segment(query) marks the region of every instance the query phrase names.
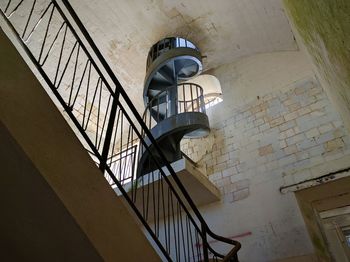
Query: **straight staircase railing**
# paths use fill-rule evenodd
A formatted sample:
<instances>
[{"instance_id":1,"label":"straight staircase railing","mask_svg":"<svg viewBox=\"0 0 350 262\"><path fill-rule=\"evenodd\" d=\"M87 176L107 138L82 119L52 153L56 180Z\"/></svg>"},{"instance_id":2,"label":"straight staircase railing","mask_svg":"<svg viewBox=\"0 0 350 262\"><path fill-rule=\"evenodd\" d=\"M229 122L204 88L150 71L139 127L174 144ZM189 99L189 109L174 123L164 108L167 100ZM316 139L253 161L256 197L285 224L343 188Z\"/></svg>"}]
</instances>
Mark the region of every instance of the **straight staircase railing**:
<instances>
[{"instance_id":1,"label":"straight staircase railing","mask_svg":"<svg viewBox=\"0 0 350 262\"><path fill-rule=\"evenodd\" d=\"M147 232L164 260L173 261L238 261L237 255L240 245L237 241L216 235L211 231L188 193L171 166L166 160L162 152L130 99L73 9L68 0L0 0L1 19L13 33L16 38L15 44L20 44L27 56L56 98L68 117L68 121L77 131L80 141L93 157L104 175L108 177L109 183L116 186ZM151 155L158 154L151 159L158 168L140 181L134 176L137 163L136 151L137 144L141 144ZM228 245L217 252L210 243L214 240ZM147 139L157 151L151 151L145 141ZM156 160L160 156L166 166L161 166ZM127 193L125 186L126 182L130 185ZM166 173L172 175L170 180Z\"/></svg>"}]
</instances>

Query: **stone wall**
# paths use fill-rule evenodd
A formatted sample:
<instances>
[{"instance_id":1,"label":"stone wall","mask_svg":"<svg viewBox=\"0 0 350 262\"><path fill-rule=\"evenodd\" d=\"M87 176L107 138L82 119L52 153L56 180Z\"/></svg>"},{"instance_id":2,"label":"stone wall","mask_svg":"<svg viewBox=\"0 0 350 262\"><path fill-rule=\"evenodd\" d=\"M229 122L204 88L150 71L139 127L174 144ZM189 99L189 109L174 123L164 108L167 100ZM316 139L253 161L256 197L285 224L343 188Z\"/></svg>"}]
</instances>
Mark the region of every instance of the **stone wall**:
<instances>
[{"instance_id":1,"label":"stone wall","mask_svg":"<svg viewBox=\"0 0 350 262\"><path fill-rule=\"evenodd\" d=\"M211 135L207 138L202 139L200 143L194 139L185 141L182 147L185 153L197 161L206 171L211 181L219 187L226 201L233 202L249 195L249 179L244 176L247 172L253 176L258 176L273 172L286 178L288 183L295 183L312 178L309 172L297 173L297 171L332 160L339 158L350 153L350 138L341 120L330 104L323 89L315 79L307 79L297 82L293 85L279 91L270 93L250 103L241 106L232 110L232 115L224 120L214 124ZM210 109L220 111L220 104ZM298 175L292 176L286 176L291 173Z\"/></svg>"},{"instance_id":2,"label":"stone wall","mask_svg":"<svg viewBox=\"0 0 350 262\"><path fill-rule=\"evenodd\" d=\"M222 202L201 208L201 211L215 231L226 236L237 236L243 247L240 253L241 261L267 261L289 257L313 254L313 249L293 193L284 194L280 193L280 187L292 184L322 175L322 173L304 172L325 163L350 156L350 137L341 119L332 106L305 58L298 51L258 55L245 59L235 64L221 67L211 72L221 80L224 101L210 108L208 112L212 129L209 137L198 140L184 140L182 144L183 151L198 163L199 167L206 171L209 178L222 192ZM342 160L343 164L350 163L346 160Z\"/></svg>"}]
</instances>

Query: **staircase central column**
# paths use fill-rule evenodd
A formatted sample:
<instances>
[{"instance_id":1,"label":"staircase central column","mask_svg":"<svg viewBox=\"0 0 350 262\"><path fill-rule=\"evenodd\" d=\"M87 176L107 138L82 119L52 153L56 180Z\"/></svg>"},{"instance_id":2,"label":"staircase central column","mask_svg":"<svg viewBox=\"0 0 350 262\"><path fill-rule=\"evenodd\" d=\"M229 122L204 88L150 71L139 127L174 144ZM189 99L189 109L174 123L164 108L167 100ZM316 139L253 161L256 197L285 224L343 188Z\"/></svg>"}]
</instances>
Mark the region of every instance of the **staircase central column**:
<instances>
[{"instance_id":1,"label":"staircase central column","mask_svg":"<svg viewBox=\"0 0 350 262\"><path fill-rule=\"evenodd\" d=\"M174 84L174 88L171 88L169 91L169 95L168 100L170 103L170 108L169 116L177 115L178 113L178 91L177 84L178 80L176 74L175 61L173 61L173 68L174 68L173 72L173 76L172 76L174 80L173 82Z\"/></svg>"}]
</instances>

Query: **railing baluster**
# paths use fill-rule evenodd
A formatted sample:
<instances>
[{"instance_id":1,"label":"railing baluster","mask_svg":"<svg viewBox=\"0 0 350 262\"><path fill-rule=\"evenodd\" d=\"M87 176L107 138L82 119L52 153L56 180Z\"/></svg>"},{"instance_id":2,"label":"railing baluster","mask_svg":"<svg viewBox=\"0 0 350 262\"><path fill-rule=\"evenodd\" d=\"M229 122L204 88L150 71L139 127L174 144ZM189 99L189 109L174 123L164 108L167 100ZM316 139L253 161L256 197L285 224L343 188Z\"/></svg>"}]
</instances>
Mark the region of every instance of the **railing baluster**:
<instances>
[{"instance_id":1,"label":"railing baluster","mask_svg":"<svg viewBox=\"0 0 350 262\"><path fill-rule=\"evenodd\" d=\"M185 85L182 85L183 92L183 96L184 108L184 112L188 112L187 111L186 105L187 107L186 102L186 94Z\"/></svg>"},{"instance_id":2,"label":"railing baluster","mask_svg":"<svg viewBox=\"0 0 350 262\"><path fill-rule=\"evenodd\" d=\"M158 95L157 102L157 122L161 121L160 120L159 115L160 115L159 108L159 97Z\"/></svg>"},{"instance_id":3,"label":"railing baluster","mask_svg":"<svg viewBox=\"0 0 350 262\"><path fill-rule=\"evenodd\" d=\"M21 38L23 39L25 35L27 29L32 16L33 11L36 3L36 0L34 0L29 14L27 21L25 25L25 27L22 34Z\"/></svg>"},{"instance_id":4,"label":"railing baluster","mask_svg":"<svg viewBox=\"0 0 350 262\"><path fill-rule=\"evenodd\" d=\"M201 112L201 111L199 104L199 98L198 91L199 87L200 86L196 85L196 96L197 108L197 112Z\"/></svg>"},{"instance_id":5,"label":"railing baluster","mask_svg":"<svg viewBox=\"0 0 350 262\"><path fill-rule=\"evenodd\" d=\"M52 48L54 45L59 35L65 24L65 22L63 22L60 27L55 36L54 39L51 44L42 62L41 61L41 65L42 67L45 63L48 57L51 52ZM67 26L65 30L66 32L67 28Z\"/></svg>"},{"instance_id":6,"label":"railing baluster","mask_svg":"<svg viewBox=\"0 0 350 262\"><path fill-rule=\"evenodd\" d=\"M58 63L55 76L53 84L55 85L53 86L56 86L56 82L58 75L60 67L60 64L62 59L63 51L65 43L67 31L67 27L66 25L65 30L63 40L61 47ZM90 67L91 69L91 65L90 63ZM58 87L55 88L58 89ZM42 64L43 66L43 63Z\"/></svg>"},{"instance_id":7,"label":"railing baluster","mask_svg":"<svg viewBox=\"0 0 350 262\"><path fill-rule=\"evenodd\" d=\"M89 113L87 119L85 128L83 127L85 131L87 129L90 119L94 104L98 88L101 78L99 77L97 82L96 85L93 97L92 99L90 108Z\"/></svg>"},{"instance_id":8,"label":"railing baluster","mask_svg":"<svg viewBox=\"0 0 350 262\"><path fill-rule=\"evenodd\" d=\"M16 12L19 7L23 2L25 0L21 0L17 5L8 16L8 18L12 18L10 17Z\"/></svg>"},{"instance_id":9,"label":"railing baluster","mask_svg":"<svg viewBox=\"0 0 350 262\"><path fill-rule=\"evenodd\" d=\"M4 13L7 13L7 11L10 5L12 0L9 0L5 8Z\"/></svg>"},{"instance_id":10,"label":"railing baluster","mask_svg":"<svg viewBox=\"0 0 350 262\"><path fill-rule=\"evenodd\" d=\"M65 12L55 0L50 1L40 12L36 12L37 4L35 0L28 9L28 16L24 15L23 29L20 34L8 19L22 6L22 0L6 15L11 8L12 0L6 3L5 12L1 11L2 16L10 27L17 35L18 40L53 92L82 136L84 143L88 145L95 160L111 185L116 185L161 251L167 260L181 260L190 261L191 257L194 261L196 248L198 261L208 260L208 251L215 258L224 256L217 253L211 248L206 239L207 234L216 239L236 246L232 253L235 258L239 246L236 242L217 236L208 229L204 220L162 152L150 132L153 123L171 117L169 113L169 94L174 87L177 91L182 89L182 102L176 94L175 105L181 112L205 112L203 90L196 84L180 84L158 93L151 102L152 106L147 108L141 119L124 90L99 51L67 0L59 1L65 6ZM148 65L159 56L163 50L179 47L195 48L191 42L181 38L172 39L166 38L152 48L151 57L147 60ZM157 167L147 177L135 178L137 153L148 151L150 158L146 164ZM41 40L37 49L39 53L38 58L34 56L27 42L35 36L40 24L44 19L48 21L43 27L44 36ZM56 65L48 64L51 60L52 53L62 35L64 30L62 42L59 48L59 56ZM93 50L93 55L108 75L116 90L113 90L88 50L85 43ZM53 24L58 16L64 20L59 26L58 31L52 33ZM139 186L137 181L141 182L140 200L142 207L136 207L136 193ZM131 197L126 193L123 186L127 181L131 181ZM67 89L59 88L67 77L72 84ZM94 137L91 141L86 132L90 130L96 124ZM149 207L153 207L153 227L147 222L152 213ZM53 70L54 79L48 78L49 66ZM74 28L78 28L83 36L83 40L79 37ZM68 67L72 67L72 79L67 74ZM82 121L78 110L82 102ZM190 99L186 100L186 93L189 87ZM40 17L36 22L33 16L34 12ZM164 171L165 169L172 177L171 182ZM65 47L74 42L71 50ZM164 239L160 239L162 235L160 229L164 230ZM95 117L95 105L98 109ZM69 14L71 18L66 17L65 13ZM195 99L193 88L196 88ZM76 56L72 62L74 51ZM139 143L139 148L133 143ZM74 22L73 28L70 19ZM136 138L134 142L134 131Z\"/></svg>"},{"instance_id":11,"label":"railing baluster","mask_svg":"<svg viewBox=\"0 0 350 262\"><path fill-rule=\"evenodd\" d=\"M58 89L62 81L67 69L71 59L72 55L77 44L77 42L76 42L72 49L71 53L70 53L67 61L65 65L60 78L58 83L57 84L56 89ZM91 62L90 65L91 67Z\"/></svg>"},{"instance_id":12,"label":"railing baluster","mask_svg":"<svg viewBox=\"0 0 350 262\"><path fill-rule=\"evenodd\" d=\"M108 99L107 107L106 112L104 116L103 122L101 130L101 133L98 144L97 143L97 148L99 151L102 141L103 135L107 121L107 118L108 114L112 99L112 95L110 95Z\"/></svg>"},{"instance_id":13,"label":"railing baluster","mask_svg":"<svg viewBox=\"0 0 350 262\"><path fill-rule=\"evenodd\" d=\"M83 108L84 106L83 113L82 126L84 129L85 118L87 105L89 90L90 85L91 71L91 62L89 65L88 76L86 88L85 102ZM85 128L84 130L86 130Z\"/></svg>"},{"instance_id":14,"label":"railing baluster","mask_svg":"<svg viewBox=\"0 0 350 262\"><path fill-rule=\"evenodd\" d=\"M42 67L42 64L40 63L42 55L46 41L48 32L49 30L52 18L55 8L55 7L51 2L50 5L52 5L52 8L49 18L46 29L42 45L41 47L39 56L38 61L41 67Z\"/></svg>"},{"instance_id":15,"label":"railing baluster","mask_svg":"<svg viewBox=\"0 0 350 262\"><path fill-rule=\"evenodd\" d=\"M193 101L193 95L192 84L188 84L190 85L191 99L191 111L194 112L194 101L193 103L194 99Z\"/></svg>"},{"instance_id":16,"label":"railing baluster","mask_svg":"<svg viewBox=\"0 0 350 262\"><path fill-rule=\"evenodd\" d=\"M34 32L37 28L42 20L46 13L49 9L52 3L50 3L44 10L44 11L40 16L38 20L34 26L33 25L32 29L28 35L26 39L23 39L24 43L27 43L30 39Z\"/></svg>"}]
</instances>

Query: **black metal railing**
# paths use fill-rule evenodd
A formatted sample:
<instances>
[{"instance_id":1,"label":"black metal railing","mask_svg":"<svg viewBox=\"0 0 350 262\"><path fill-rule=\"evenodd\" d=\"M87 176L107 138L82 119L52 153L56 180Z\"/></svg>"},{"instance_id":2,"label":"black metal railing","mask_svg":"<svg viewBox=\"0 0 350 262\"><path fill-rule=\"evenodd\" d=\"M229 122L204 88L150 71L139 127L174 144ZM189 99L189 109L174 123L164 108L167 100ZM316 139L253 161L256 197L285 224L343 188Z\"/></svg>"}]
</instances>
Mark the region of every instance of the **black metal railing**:
<instances>
[{"instance_id":1,"label":"black metal railing","mask_svg":"<svg viewBox=\"0 0 350 262\"><path fill-rule=\"evenodd\" d=\"M226 261L237 261L237 252L240 247L239 243L212 233L173 169L167 161L152 135L123 88L80 20L67 0L0 0L1 17L12 32L48 88L52 91L57 99L59 107L66 113L82 144L94 157L99 167L111 184L115 185L144 227L162 258L169 261L206 261L220 258ZM148 151L157 170L137 180L133 174L137 163L137 144L141 144ZM224 255L214 250L209 243L212 239L227 244ZM161 157L166 166L161 166L157 161ZM145 143L146 139L152 143L152 149Z\"/></svg>"},{"instance_id":2,"label":"black metal railing","mask_svg":"<svg viewBox=\"0 0 350 262\"><path fill-rule=\"evenodd\" d=\"M153 45L149 52L147 59L146 66L146 70L150 65L150 64L154 62L161 54L171 49L184 47L185 48L189 48L194 49L198 51L198 48L190 41L184 38L178 37L167 37L169 38L165 38L162 40Z\"/></svg>"},{"instance_id":3,"label":"black metal railing","mask_svg":"<svg viewBox=\"0 0 350 262\"><path fill-rule=\"evenodd\" d=\"M197 84L191 83L181 83L177 85L169 87L161 91L150 100L144 111L142 119L147 125L149 129L153 128L156 124L172 116L177 115L182 113L193 112L206 113L205 103L204 98L203 88ZM177 94L176 103L176 108L175 112L171 112L170 108L171 106L171 101L169 98L174 91L174 89L177 89L175 93Z\"/></svg>"},{"instance_id":4,"label":"black metal railing","mask_svg":"<svg viewBox=\"0 0 350 262\"><path fill-rule=\"evenodd\" d=\"M138 146L135 144L131 146L127 148L126 148L115 154L106 161L108 161L108 165L110 169L122 186L123 185L124 185L131 182L134 178L135 174L135 164L137 160L137 150ZM105 177L112 187L116 184L115 183L108 174L106 171L105 176Z\"/></svg>"}]
</instances>

